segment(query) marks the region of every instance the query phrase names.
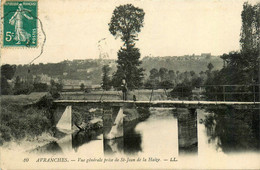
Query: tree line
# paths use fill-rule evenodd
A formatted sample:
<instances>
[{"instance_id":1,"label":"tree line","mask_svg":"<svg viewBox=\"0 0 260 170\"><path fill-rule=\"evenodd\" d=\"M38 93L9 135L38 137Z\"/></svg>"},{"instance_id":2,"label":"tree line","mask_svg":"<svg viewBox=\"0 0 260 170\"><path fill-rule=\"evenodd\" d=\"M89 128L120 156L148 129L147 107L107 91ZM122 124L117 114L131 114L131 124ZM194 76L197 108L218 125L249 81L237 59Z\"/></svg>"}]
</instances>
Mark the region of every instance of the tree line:
<instances>
[{"instance_id":1,"label":"tree line","mask_svg":"<svg viewBox=\"0 0 260 170\"><path fill-rule=\"evenodd\" d=\"M1 66L1 94L4 95L14 94L15 95L25 94L29 94L32 92L45 92L49 91L52 95L57 97L57 92L58 92L62 91L63 85L59 82L55 82L55 81L51 79L50 82L50 86L49 84L40 82L37 78L35 80L29 70L24 78L19 77L21 76L16 76L14 77L16 71L17 65L12 65L6 64ZM14 79L14 83L9 82L13 79Z\"/></svg>"},{"instance_id":2,"label":"tree line","mask_svg":"<svg viewBox=\"0 0 260 170\"><path fill-rule=\"evenodd\" d=\"M229 90L241 92L244 92L239 94L226 96L228 100L241 101L252 101L255 94L255 101L260 101L259 95L260 77L259 79L260 73L260 3L253 5L246 2L243 5L243 10L241 14L242 24L240 38L241 49L235 52L231 52L227 54L223 54L221 57L225 62L224 67L220 70L215 72L212 76L208 78L205 84L208 85L231 85L235 84L243 86L236 86ZM210 136L210 141L213 140L218 139L218 146L222 148L223 152L227 152L251 150L260 150L260 114L259 110L255 109L236 110L231 106L226 109L220 110L209 110L212 114L206 116L205 123ZM211 88L206 88L206 96L208 100L214 99L216 96L209 94L219 89ZM222 98L224 94L221 89L217 98Z\"/></svg>"}]
</instances>

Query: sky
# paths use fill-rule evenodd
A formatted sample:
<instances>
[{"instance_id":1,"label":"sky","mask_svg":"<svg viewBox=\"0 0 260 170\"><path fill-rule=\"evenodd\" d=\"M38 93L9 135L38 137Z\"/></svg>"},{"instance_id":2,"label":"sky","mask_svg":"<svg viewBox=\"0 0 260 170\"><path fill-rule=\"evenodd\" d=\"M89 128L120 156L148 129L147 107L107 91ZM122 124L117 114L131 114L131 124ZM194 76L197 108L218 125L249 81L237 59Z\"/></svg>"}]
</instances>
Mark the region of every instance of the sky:
<instances>
[{"instance_id":1,"label":"sky","mask_svg":"<svg viewBox=\"0 0 260 170\"><path fill-rule=\"evenodd\" d=\"M241 13L244 0L94 0L40 0L38 3L38 16L43 24L42 28L47 36L42 55L33 63L53 63L66 60L83 59L98 59L100 52L104 52L108 53L110 59L117 59L117 52L123 44L119 38L117 39L111 35L108 29L108 24L111 18L113 11L117 6L129 3L144 10L145 14L144 21L144 26L138 36L139 40L136 44L136 47L140 48L141 57L150 56L177 56L207 53L214 55L218 55L241 49L239 44L241 25ZM39 22L38 27L39 36L37 48L1 48L1 64L27 64L40 54L44 37ZM256 1L248 1L254 4Z\"/></svg>"}]
</instances>

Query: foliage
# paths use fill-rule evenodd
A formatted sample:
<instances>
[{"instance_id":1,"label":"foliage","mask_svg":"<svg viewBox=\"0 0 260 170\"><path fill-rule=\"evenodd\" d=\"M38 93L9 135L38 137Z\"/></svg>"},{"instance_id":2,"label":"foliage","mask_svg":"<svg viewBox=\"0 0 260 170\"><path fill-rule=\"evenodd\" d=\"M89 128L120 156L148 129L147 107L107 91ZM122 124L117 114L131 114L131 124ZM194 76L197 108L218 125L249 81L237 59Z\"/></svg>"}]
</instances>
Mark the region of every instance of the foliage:
<instances>
[{"instance_id":1,"label":"foliage","mask_svg":"<svg viewBox=\"0 0 260 170\"><path fill-rule=\"evenodd\" d=\"M212 63L209 63L207 67L210 72L214 67Z\"/></svg>"},{"instance_id":2,"label":"foliage","mask_svg":"<svg viewBox=\"0 0 260 170\"><path fill-rule=\"evenodd\" d=\"M126 48L121 48L121 49L118 53L118 58L117 63L118 63L116 72L113 76L113 86L117 88L119 88L121 85L122 79L125 78L127 83L128 88L131 90L136 88L141 87L142 83L143 76L143 68L138 68L138 67L141 63L141 61L139 61L140 56L139 49L137 48L130 47L130 50L124 49Z\"/></svg>"},{"instance_id":3,"label":"foliage","mask_svg":"<svg viewBox=\"0 0 260 170\"><path fill-rule=\"evenodd\" d=\"M1 94L7 95L5 94L10 94L12 91L11 87L7 80L11 80L13 78L16 68L16 67L17 66L13 65L6 64L1 66Z\"/></svg>"},{"instance_id":4,"label":"foliage","mask_svg":"<svg viewBox=\"0 0 260 170\"><path fill-rule=\"evenodd\" d=\"M243 10L241 14L242 22L242 26L241 30L242 30L241 34L241 38L240 41L242 49L242 53L255 53L259 54L260 46L260 3L255 4L257 5L252 5L247 2L246 1L243 5ZM251 57L255 57L253 56L249 56L248 60L250 60Z\"/></svg>"},{"instance_id":5,"label":"foliage","mask_svg":"<svg viewBox=\"0 0 260 170\"><path fill-rule=\"evenodd\" d=\"M155 68L154 68L150 70L150 74L149 79L152 80L159 80L159 71Z\"/></svg>"},{"instance_id":6,"label":"foliage","mask_svg":"<svg viewBox=\"0 0 260 170\"><path fill-rule=\"evenodd\" d=\"M168 78L168 69L167 69L163 67L161 69L160 67L159 74L160 80L161 82L167 80Z\"/></svg>"},{"instance_id":7,"label":"foliage","mask_svg":"<svg viewBox=\"0 0 260 170\"><path fill-rule=\"evenodd\" d=\"M59 91L60 92L61 92L63 87L64 86L60 83L57 83L53 80L52 79L50 83L51 85L49 91L52 97L55 98L55 99L60 97Z\"/></svg>"},{"instance_id":8,"label":"foliage","mask_svg":"<svg viewBox=\"0 0 260 170\"><path fill-rule=\"evenodd\" d=\"M16 66L14 65L4 64L6 65L2 65L1 68L1 77L5 77L7 80L11 80L13 78L16 68Z\"/></svg>"},{"instance_id":9,"label":"foliage","mask_svg":"<svg viewBox=\"0 0 260 170\"><path fill-rule=\"evenodd\" d=\"M104 65L102 69L103 75L102 79L102 83L101 87L105 90L107 90L111 89L111 81L109 77L109 71L112 69L108 66L110 65Z\"/></svg>"},{"instance_id":10,"label":"foliage","mask_svg":"<svg viewBox=\"0 0 260 170\"><path fill-rule=\"evenodd\" d=\"M235 110L230 108L223 110L212 110L215 114L207 116L204 122L206 127L211 133L209 133L211 140L218 138L220 142L218 142L219 147L221 147L224 152L240 151L244 151L245 149L249 149L253 150L255 149L259 149L259 113L257 110L251 111L253 110Z\"/></svg>"},{"instance_id":11,"label":"foliage","mask_svg":"<svg viewBox=\"0 0 260 170\"><path fill-rule=\"evenodd\" d=\"M159 80L155 79L156 80L151 79L153 80L149 79L145 82L144 87L147 89L159 89L159 84L160 84Z\"/></svg>"},{"instance_id":12,"label":"foliage","mask_svg":"<svg viewBox=\"0 0 260 170\"><path fill-rule=\"evenodd\" d=\"M131 4L127 4L125 5L121 5L115 8L113 12L111 20L109 24L109 30L112 35L116 37L120 37L126 47L129 48L130 45L136 41L137 33L141 32L141 27L143 27L144 16L145 14L143 10L134 6Z\"/></svg>"},{"instance_id":13,"label":"foliage","mask_svg":"<svg viewBox=\"0 0 260 170\"><path fill-rule=\"evenodd\" d=\"M177 98L184 99L191 98L192 94L192 91L193 87L191 85L183 83L179 84L177 84L177 85L170 93L170 94L173 98Z\"/></svg>"},{"instance_id":14,"label":"foliage","mask_svg":"<svg viewBox=\"0 0 260 170\"><path fill-rule=\"evenodd\" d=\"M182 56L157 56L149 57L147 56L142 59L142 67L145 68L146 72L145 72L149 77L150 73L150 70L154 69L158 70L162 67L168 69L171 73L170 69L174 71L176 76L177 76L177 71L182 72L189 71L187 72L194 71L198 75L201 71L205 72L208 68L207 67L209 63L212 63L214 66L213 70L219 70L223 68L223 60L218 56L212 56L208 59L204 57L200 56L196 56L196 59L192 56L186 56L188 57Z\"/></svg>"},{"instance_id":15,"label":"foliage","mask_svg":"<svg viewBox=\"0 0 260 170\"><path fill-rule=\"evenodd\" d=\"M72 112L72 121L75 125L76 123L76 127L77 126L81 125L83 121L82 117L80 113L76 111Z\"/></svg>"},{"instance_id":16,"label":"foliage","mask_svg":"<svg viewBox=\"0 0 260 170\"><path fill-rule=\"evenodd\" d=\"M31 93L34 89L33 90L33 85L28 82L25 82L21 81L20 77L18 75L15 80L15 82L13 90L14 95L27 94Z\"/></svg>"},{"instance_id":17,"label":"foliage","mask_svg":"<svg viewBox=\"0 0 260 170\"><path fill-rule=\"evenodd\" d=\"M253 6L246 2L243 6L243 10L241 15L242 19L242 29L240 42L241 46L241 50L238 52L231 52L228 54L224 54L220 57L226 62L226 66L218 72L214 72L210 73L206 83L206 85L214 85L206 87L206 95L208 99L214 99L215 96L217 100L223 99L224 92L238 92L235 94L229 95L227 100L244 101L253 101L253 92L256 92L256 102L259 97L259 87L253 84L259 84L259 63L258 58L260 47L259 29L260 19L260 2ZM212 139L218 138L220 142L218 143L224 152L237 151L243 151L248 148L252 150L259 149L259 141L260 137L259 134L259 120L260 116L258 110L235 110L231 107L224 110L210 110L215 113L213 117L206 117L207 128L210 129L215 126L215 131L212 135ZM225 87L215 85L223 85L244 85L242 86L231 86ZM218 93L218 95L209 95L213 92ZM251 94L244 94L249 93Z\"/></svg>"},{"instance_id":18,"label":"foliage","mask_svg":"<svg viewBox=\"0 0 260 170\"><path fill-rule=\"evenodd\" d=\"M1 77L1 87L0 91L1 89L1 94L6 95L11 93L12 91L12 89L9 83L8 83L6 78L5 77Z\"/></svg>"},{"instance_id":19,"label":"foliage","mask_svg":"<svg viewBox=\"0 0 260 170\"><path fill-rule=\"evenodd\" d=\"M20 76L19 77L24 80L28 74L28 69L30 70L30 74L37 77L33 81L36 82L48 83L41 80L41 76L48 77L65 79L74 80L90 80L94 84L102 84L102 69L103 65L99 59L87 59L83 60L64 61L57 63L49 63L43 64L43 63L28 65L16 65L16 71L14 77ZM147 70L143 73L146 79L150 74L150 70L154 68L158 70L163 67L169 70L169 77L171 73L171 70L175 72L175 76L177 75L177 71L182 72L189 71L187 72L193 71L197 74L202 71L204 72L207 68L208 63L212 63L214 66L214 70L220 70L223 66L223 62L221 58L213 56L209 59L198 56L198 60L193 59L191 55L189 58L172 56L166 57L160 56L162 57L144 57L140 66ZM103 60L104 64L109 64L111 69L111 73L116 72L116 61L111 59ZM170 77L171 80L176 78Z\"/></svg>"},{"instance_id":20,"label":"foliage","mask_svg":"<svg viewBox=\"0 0 260 170\"><path fill-rule=\"evenodd\" d=\"M113 86L118 89L121 85L122 79L126 79L126 82L130 90L138 88L142 85L143 73L143 69L138 67L141 65L139 49L134 47L137 40L137 34L141 31L141 27L143 27L144 16L145 14L143 10L139 8L135 7L131 4L127 4L125 5L121 5L116 8L113 12L111 20L109 24L109 30L112 35L116 37L120 37L124 43L122 48L118 51L117 70L115 74L114 72L113 79Z\"/></svg>"},{"instance_id":21,"label":"foliage","mask_svg":"<svg viewBox=\"0 0 260 170\"><path fill-rule=\"evenodd\" d=\"M16 105L8 104L10 105L2 104L1 107L1 111L0 118L1 122L0 131L0 142L2 145L4 141L9 141L12 139L21 139L27 136L32 137L39 136L42 132L47 131L51 128L51 120L47 117L48 111L43 109L39 110L39 109L33 107L25 108L20 105Z\"/></svg>"},{"instance_id":22,"label":"foliage","mask_svg":"<svg viewBox=\"0 0 260 170\"><path fill-rule=\"evenodd\" d=\"M85 86L84 83L81 83L80 88L80 90L84 91L85 90Z\"/></svg>"},{"instance_id":23,"label":"foliage","mask_svg":"<svg viewBox=\"0 0 260 170\"><path fill-rule=\"evenodd\" d=\"M173 88L173 83L172 82L168 80L165 80L159 83L161 84L159 85L161 89L168 89L166 90Z\"/></svg>"},{"instance_id":24,"label":"foliage","mask_svg":"<svg viewBox=\"0 0 260 170\"><path fill-rule=\"evenodd\" d=\"M206 72L201 72L199 75L197 74L193 71L187 72L189 71L181 72L181 74L178 70L175 74L175 71L166 69L166 68L163 67L159 69L159 71L155 68L154 68L150 70L150 74L148 79L145 83L145 88L152 89L150 88L157 89L173 89L176 84L179 86L182 84L183 85L187 86L191 86L191 88L200 87L204 85L206 77L205 76Z\"/></svg>"},{"instance_id":25,"label":"foliage","mask_svg":"<svg viewBox=\"0 0 260 170\"><path fill-rule=\"evenodd\" d=\"M3 124L1 124L0 127L0 145L1 145L6 141L7 142L11 140L11 129L7 126Z\"/></svg>"},{"instance_id":26,"label":"foliage","mask_svg":"<svg viewBox=\"0 0 260 170\"><path fill-rule=\"evenodd\" d=\"M259 84L259 64L260 60L258 61L260 50L259 26L260 20L260 3L255 5L251 5L246 2L243 6L243 10L241 15L242 19L242 29L240 42L241 44L241 48L240 52L231 52L228 54L224 54L220 57L226 62L226 66L218 72L210 75L209 79L207 81L206 85L231 85L235 84L238 85ZM234 87L232 91L252 93L255 92L258 94L259 89L257 86L253 87L250 88L246 87ZM252 95L250 96L247 94L243 94L239 95L233 95L231 99L238 101L252 101ZM207 88L206 91L208 94L214 91L216 92L216 89L211 88ZM223 96L222 91L217 91ZM212 96L207 95L209 100Z\"/></svg>"},{"instance_id":27,"label":"foliage","mask_svg":"<svg viewBox=\"0 0 260 170\"><path fill-rule=\"evenodd\" d=\"M192 79L192 83L191 81L193 87L199 87L203 86L203 78L201 77L196 77Z\"/></svg>"},{"instance_id":28,"label":"foliage","mask_svg":"<svg viewBox=\"0 0 260 170\"><path fill-rule=\"evenodd\" d=\"M48 86L47 83L42 83L38 82L40 83L34 82L33 87L34 90L32 91L39 92L46 92L48 90Z\"/></svg>"}]
</instances>

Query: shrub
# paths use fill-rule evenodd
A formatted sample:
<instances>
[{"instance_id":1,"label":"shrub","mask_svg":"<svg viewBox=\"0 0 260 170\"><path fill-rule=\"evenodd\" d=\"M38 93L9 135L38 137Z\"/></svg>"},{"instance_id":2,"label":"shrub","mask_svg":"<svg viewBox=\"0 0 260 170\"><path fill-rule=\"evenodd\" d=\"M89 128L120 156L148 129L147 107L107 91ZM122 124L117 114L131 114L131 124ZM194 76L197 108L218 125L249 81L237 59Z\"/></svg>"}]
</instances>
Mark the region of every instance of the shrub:
<instances>
[{"instance_id":1,"label":"shrub","mask_svg":"<svg viewBox=\"0 0 260 170\"><path fill-rule=\"evenodd\" d=\"M178 84L170 93L172 97L177 97L181 99L186 98L190 98L192 95L192 86L183 84Z\"/></svg>"},{"instance_id":2,"label":"shrub","mask_svg":"<svg viewBox=\"0 0 260 170\"><path fill-rule=\"evenodd\" d=\"M5 125L0 125L0 144L3 144L3 141L10 141L11 139L11 129Z\"/></svg>"},{"instance_id":3,"label":"shrub","mask_svg":"<svg viewBox=\"0 0 260 170\"><path fill-rule=\"evenodd\" d=\"M52 124L51 123L51 119L47 117L48 115L48 111L44 110L40 110L35 107L33 107L25 108L20 105L10 105L10 106L2 104L1 109L0 120L2 124L1 123L0 130L0 144L2 144L6 141L10 141L12 138L15 139L21 139L27 136L30 137L34 137L51 128Z\"/></svg>"}]
</instances>

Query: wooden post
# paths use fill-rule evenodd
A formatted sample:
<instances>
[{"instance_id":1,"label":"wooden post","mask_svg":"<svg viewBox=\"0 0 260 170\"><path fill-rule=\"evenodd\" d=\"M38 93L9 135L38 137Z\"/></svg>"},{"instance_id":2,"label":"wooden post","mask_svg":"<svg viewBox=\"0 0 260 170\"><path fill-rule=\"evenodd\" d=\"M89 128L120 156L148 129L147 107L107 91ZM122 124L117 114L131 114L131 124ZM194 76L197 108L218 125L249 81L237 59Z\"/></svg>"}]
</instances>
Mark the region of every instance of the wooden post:
<instances>
[{"instance_id":1,"label":"wooden post","mask_svg":"<svg viewBox=\"0 0 260 170\"><path fill-rule=\"evenodd\" d=\"M201 87L199 87L199 102L200 100Z\"/></svg>"},{"instance_id":2,"label":"wooden post","mask_svg":"<svg viewBox=\"0 0 260 170\"><path fill-rule=\"evenodd\" d=\"M255 102L255 85L253 85L253 90L254 100L254 104Z\"/></svg>"},{"instance_id":3,"label":"wooden post","mask_svg":"<svg viewBox=\"0 0 260 170\"><path fill-rule=\"evenodd\" d=\"M222 101L225 101L225 86L223 86L223 98L224 100Z\"/></svg>"},{"instance_id":4,"label":"wooden post","mask_svg":"<svg viewBox=\"0 0 260 170\"><path fill-rule=\"evenodd\" d=\"M151 94L150 99L150 103L152 100L153 92L153 88Z\"/></svg>"},{"instance_id":5,"label":"wooden post","mask_svg":"<svg viewBox=\"0 0 260 170\"><path fill-rule=\"evenodd\" d=\"M183 85L182 87L182 98L183 96Z\"/></svg>"}]
</instances>

